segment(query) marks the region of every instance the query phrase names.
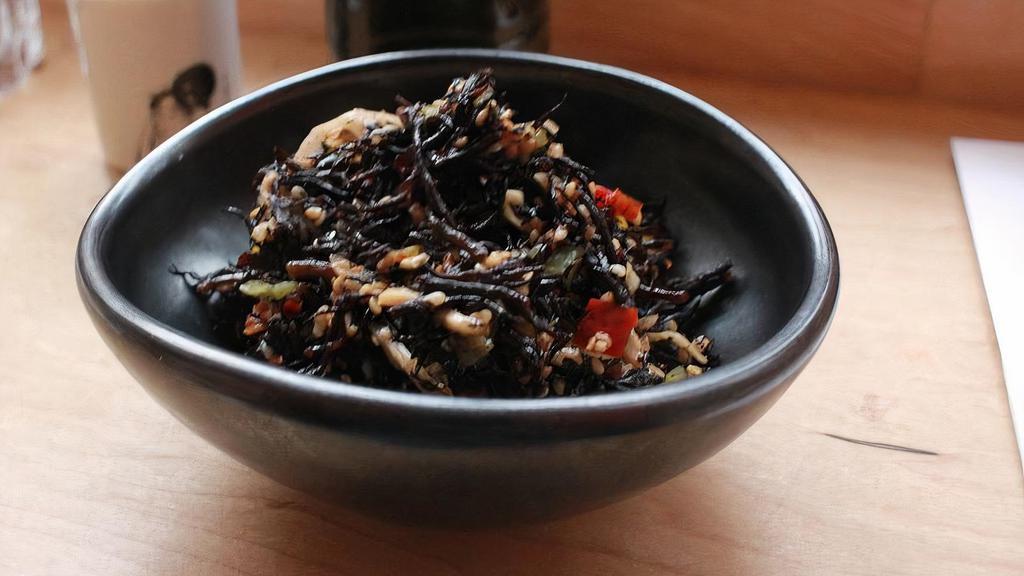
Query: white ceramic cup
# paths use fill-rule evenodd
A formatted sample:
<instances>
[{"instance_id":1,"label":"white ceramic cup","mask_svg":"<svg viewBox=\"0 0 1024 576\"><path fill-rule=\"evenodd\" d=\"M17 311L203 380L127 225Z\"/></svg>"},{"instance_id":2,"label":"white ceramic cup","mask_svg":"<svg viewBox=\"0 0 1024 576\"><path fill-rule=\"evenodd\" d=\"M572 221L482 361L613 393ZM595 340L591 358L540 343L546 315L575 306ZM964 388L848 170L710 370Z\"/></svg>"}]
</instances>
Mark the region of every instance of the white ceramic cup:
<instances>
[{"instance_id":1,"label":"white ceramic cup","mask_svg":"<svg viewBox=\"0 0 1024 576\"><path fill-rule=\"evenodd\" d=\"M44 49L38 0L0 0L0 95L20 85L34 68L39 65L43 57Z\"/></svg>"},{"instance_id":2,"label":"white ceramic cup","mask_svg":"<svg viewBox=\"0 0 1024 576\"><path fill-rule=\"evenodd\" d=\"M83 69L88 79L101 141L108 164L124 171L160 143L197 118L241 93L241 62L235 0L68 0L72 22L80 46Z\"/></svg>"}]
</instances>

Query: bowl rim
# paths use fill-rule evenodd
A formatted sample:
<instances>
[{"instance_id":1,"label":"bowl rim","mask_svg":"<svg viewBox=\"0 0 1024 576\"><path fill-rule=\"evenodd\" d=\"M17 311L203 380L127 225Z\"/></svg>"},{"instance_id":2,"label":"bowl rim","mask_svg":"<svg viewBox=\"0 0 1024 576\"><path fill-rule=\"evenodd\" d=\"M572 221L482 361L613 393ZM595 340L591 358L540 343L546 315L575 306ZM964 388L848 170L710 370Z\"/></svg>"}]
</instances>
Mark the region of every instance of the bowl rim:
<instances>
[{"instance_id":1,"label":"bowl rim","mask_svg":"<svg viewBox=\"0 0 1024 576\"><path fill-rule=\"evenodd\" d=\"M429 416L447 421L481 420L524 423L593 428L595 414L619 428L632 428L658 420L658 415L673 418L680 408L710 407L724 397L735 403L789 381L808 361L824 337L836 308L839 280L839 261L835 239L821 208L802 181L778 154L747 128L703 100L662 81L618 67L544 54L485 49L431 49L377 54L334 63L277 81L217 108L170 138L129 170L96 205L81 232L76 257L76 277L84 305L121 333L164 355L186 360L197 370L211 370L229 378L203 383L228 395L263 405L272 412L280 411L275 403L299 403L298 416L315 404L317 413L328 418L358 410L360 414ZM407 63L447 60L488 60L496 63L533 64L578 73L600 76L672 97L715 121L750 150L788 196L811 240L811 280L798 308L777 333L754 350L698 378L637 390L579 397L532 399L506 399L451 397L386 390L305 375L259 361L193 337L164 324L139 309L117 290L103 264L104 234L122 204L150 173L161 170L189 139L264 100L331 76ZM270 386L271 394L255 393L246 387ZM246 385L225 385L231 378Z\"/></svg>"}]
</instances>

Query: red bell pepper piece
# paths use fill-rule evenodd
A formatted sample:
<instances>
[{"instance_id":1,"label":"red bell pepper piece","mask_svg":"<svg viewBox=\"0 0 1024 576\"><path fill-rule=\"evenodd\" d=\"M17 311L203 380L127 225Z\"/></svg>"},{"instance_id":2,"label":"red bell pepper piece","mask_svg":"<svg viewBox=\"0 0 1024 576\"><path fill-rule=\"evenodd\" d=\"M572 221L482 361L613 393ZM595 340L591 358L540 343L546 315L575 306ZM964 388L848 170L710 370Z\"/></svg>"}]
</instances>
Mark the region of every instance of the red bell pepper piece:
<instances>
[{"instance_id":1,"label":"red bell pepper piece","mask_svg":"<svg viewBox=\"0 0 1024 576\"><path fill-rule=\"evenodd\" d=\"M293 317L299 314L302 310L302 301L300 297L289 296L284 301L282 306L283 312L287 317Z\"/></svg>"},{"instance_id":2,"label":"red bell pepper piece","mask_svg":"<svg viewBox=\"0 0 1024 576\"><path fill-rule=\"evenodd\" d=\"M611 345L603 354L608 356L617 357L622 355L630 333L638 322L638 313L637 308L620 306L614 302L590 298L588 302L585 315L580 321L573 339L573 344L584 349L590 340L597 332L604 332L608 334L611 340Z\"/></svg>"},{"instance_id":3,"label":"red bell pepper piece","mask_svg":"<svg viewBox=\"0 0 1024 576\"><path fill-rule=\"evenodd\" d=\"M642 220L642 211L643 203L625 193L618 188L613 190L601 185L596 185L595 189L594 196L599 206L607 208L611 210L613 216L621 216L628 222L634 225L639 225Z\"/></svg>"}]
</instances>

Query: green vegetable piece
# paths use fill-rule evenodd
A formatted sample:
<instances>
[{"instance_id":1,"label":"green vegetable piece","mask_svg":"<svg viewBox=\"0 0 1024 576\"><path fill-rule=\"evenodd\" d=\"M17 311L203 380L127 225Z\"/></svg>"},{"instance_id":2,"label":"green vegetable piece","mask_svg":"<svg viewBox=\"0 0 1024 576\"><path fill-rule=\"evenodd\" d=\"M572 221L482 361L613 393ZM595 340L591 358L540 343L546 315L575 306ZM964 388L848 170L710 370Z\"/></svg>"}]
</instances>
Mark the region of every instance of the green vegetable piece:
<instances>
[{"instance_id":1,"label":"green vegetable piece","mask_svg":"<svg viewBox=\"0 0 1024 576\"><path fill-rule=\"evenodd\" d=\"M298 288L299 283L294 281L284 281L276 283L271 283L260 280L249 280L239 286L239 291L245 295L256 298L262 298L272 300L281 300L293 292Z\"/></svg>"},{"instance_id":2,"label":"green vegetable piece","mask_svg":"<svg viewBox=\"0 0 1024 576\"><path fill-rule=\"evenodd\" d=\"M665 382L671 382L684 380L689 377L685 365L679 365L667 373L665 377Z\"/></svg>"},{"instance_id":3,"label":"green vegetable piece","mask_svg":"<svg viewBox=\"0 0 1024 576\"><path fill-rule=\"evenodd\" d=\"M583 248L565 246L554 252L546 261L543 270L543 276L560 276L582 256L584 252Z\"/></svg>"}]
</instances>

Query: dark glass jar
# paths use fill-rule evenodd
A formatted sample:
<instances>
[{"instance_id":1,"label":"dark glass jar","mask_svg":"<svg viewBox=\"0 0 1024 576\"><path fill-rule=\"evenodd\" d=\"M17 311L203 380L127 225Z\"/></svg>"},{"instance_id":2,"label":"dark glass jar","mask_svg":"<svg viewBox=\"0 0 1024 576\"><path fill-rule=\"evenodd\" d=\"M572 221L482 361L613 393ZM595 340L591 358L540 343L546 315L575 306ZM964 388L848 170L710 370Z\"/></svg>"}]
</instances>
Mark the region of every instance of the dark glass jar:
<instances>
[{"instance_id":1,"label":"dark glass jar","mask_svg":"<svg viewBox=\"0 0 1024 576\"><path fill-rule=\"evenodd\" d=\"M326 0L328 38L336 58L341 59L374 53L408 49L446 47L486 47L530 51L546 51L548 47L548 0Z\"/></svg>"}]
</instances>

